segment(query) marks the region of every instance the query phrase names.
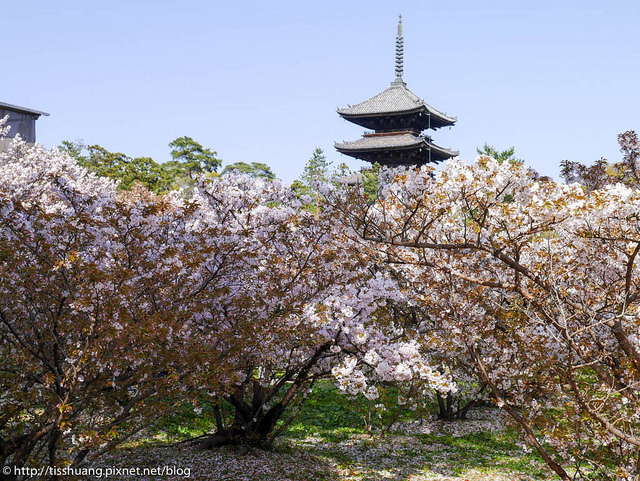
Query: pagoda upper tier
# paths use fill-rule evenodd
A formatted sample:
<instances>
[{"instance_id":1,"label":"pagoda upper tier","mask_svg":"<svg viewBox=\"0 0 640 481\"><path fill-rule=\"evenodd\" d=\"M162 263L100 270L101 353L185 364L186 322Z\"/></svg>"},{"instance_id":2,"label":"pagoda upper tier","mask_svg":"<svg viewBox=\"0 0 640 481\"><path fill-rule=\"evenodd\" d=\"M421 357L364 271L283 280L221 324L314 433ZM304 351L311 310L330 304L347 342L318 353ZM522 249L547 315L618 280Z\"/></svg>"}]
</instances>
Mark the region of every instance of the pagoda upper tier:
<instances>
[{"instance_id":1,"label":"pagoda upper tier","mask_svg":"<svg viewBox=\"0 0 640 481\"><path fill-rule=\"evenodd\" d=\"M378 131L411 130L418 132L429 129L436 129L454 125L457 119L439 111L429 105L408 89L403 81L397 79L384 91L358 104L342 109L338 109L339 115L349 121L366 128Z\"/></svg>"},{"instance_id":2,"label":"pagoda upper tier","mask_svg":"<svg viewBox=\"0 0 640 481\"><path fill-rule=\"evenodd\" d=\"M402 17L400 16L396 41L396 78L386 90L360 103L338 110L338 114L344 119L373 131L367 132L358 140L334 144L336 149L343 154L373 163L390 166L411 165L422 165L426 163L437 163L458 155L458 152L437 146L429 136L421 133L429 129L436 130L443 127L454 125L457 119L435 109L408 89L402 78L403 72L403 50Z\"/></svg>"}]
</instances>

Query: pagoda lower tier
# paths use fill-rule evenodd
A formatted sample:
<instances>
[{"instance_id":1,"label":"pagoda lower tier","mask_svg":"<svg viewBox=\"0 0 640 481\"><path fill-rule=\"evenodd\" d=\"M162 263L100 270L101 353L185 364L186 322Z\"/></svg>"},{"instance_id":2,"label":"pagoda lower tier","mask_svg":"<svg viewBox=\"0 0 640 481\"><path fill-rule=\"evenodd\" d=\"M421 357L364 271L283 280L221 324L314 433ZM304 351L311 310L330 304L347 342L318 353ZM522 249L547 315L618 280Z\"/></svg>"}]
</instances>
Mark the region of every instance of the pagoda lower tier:
<instances>
[{"instance_id":1,"label":"pagoda lower tier","mask_svg":"<svg viewBox=\"0 0 640 481\"><path fill-rule=\"evenodd\" d=\"M335 143L335 147L339 152L358 159L390 167L408 165L423 165L429 163L437 163L458 155L458 151L453 151L433 144L430 137L410 131L402 132L385 132L364 134L362 138L354 141L347 141L340 143Z\"/></svg>"}]
</instances>

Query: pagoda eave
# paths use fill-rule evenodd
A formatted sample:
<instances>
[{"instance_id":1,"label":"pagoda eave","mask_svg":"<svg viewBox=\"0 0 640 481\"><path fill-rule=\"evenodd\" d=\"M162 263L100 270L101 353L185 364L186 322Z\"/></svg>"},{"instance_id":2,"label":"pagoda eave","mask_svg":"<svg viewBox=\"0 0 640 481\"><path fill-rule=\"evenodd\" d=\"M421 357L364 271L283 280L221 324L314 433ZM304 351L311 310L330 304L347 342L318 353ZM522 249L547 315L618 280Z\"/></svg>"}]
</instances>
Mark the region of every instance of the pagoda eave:
<instances>
[{"instance_id":1,"label":"pagoda eave","mask_svg":"<svg viewBox=\"0 0 640 481\"><path fill-rule=\"evenodd\" d=\"M412 117L423 117L427 120L422 121L422 125L426 125L426 128L437 128L454 125L457 119L432 107L408 89L404 82L394 81L391 86L382 92L360 103L343 108L338 108L337 113L345 119L360 125L370 123L368 119L397 118L405 118L409 121L413 121Z\"/></svg>"},{"instance_id":2,"label":"pagoda eave","mask_svg":"<svg viewBox=\"0 0 640 481\"><path fill-rule=\"evenodd\" d=\"M350 142L336 143L335 148L342 154L362 160L382 165L393 166L414 164L419 165L442 162L458 155L458 152L437 146L423 138L412 136L411 140L405 138L408 136L399 136L395 139L391 139L387 145L381 144L377 145L365 138Z\"/></svg>"},{"instance_id":3,"label":"pagoda eave","mask_svg":"<svg viewBox=\"0 0 640 481\"><path fill-rule=\"evenodd\" d=\"M415 109L401 112L393 112L381 114L353 114L338 110L338 114L346 120L368 129L377 130L387 130L412 128L419 131L431 129L433 130L454 125L457 120L455 117L440 116L439 113L430 112L426 107L420 107Z\"/></svg>"}]
</instances>

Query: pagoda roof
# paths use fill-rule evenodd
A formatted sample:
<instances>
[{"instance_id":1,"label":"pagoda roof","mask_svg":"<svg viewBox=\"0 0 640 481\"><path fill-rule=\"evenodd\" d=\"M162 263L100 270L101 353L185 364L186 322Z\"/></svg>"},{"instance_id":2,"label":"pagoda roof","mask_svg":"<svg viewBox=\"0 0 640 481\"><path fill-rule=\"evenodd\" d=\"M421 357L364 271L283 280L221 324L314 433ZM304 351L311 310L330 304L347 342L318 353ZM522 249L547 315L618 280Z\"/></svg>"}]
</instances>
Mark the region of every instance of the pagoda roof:
<instances>
[{"instance_id":1,"label":"pagoda roof","mask_svg":"<svg viewBox=\"0 0 640 481\"><path fill-rule=\"evenodd\" d=\"M437 110L429 105L408 89L405 83L400 79L396 79L389 88L378 94L358 104L342 109L337 110L340 116L348 120L351 120L358 124L357 119L385 115L398 115L418 113L423 112L431 116L432 122L432 128L436 128L453 125L457 119Z\"/></svg>"},{"instance_id":2,"label":"pagoda roof","mask_svg":"<svg viewBox=\"0 0 640 481\"><path fill-rule=\"evenodd\" d=\"M432 143L430 138L410 132L405 133L383 134L368 134L357 140L353 141L347 141L340 143L335 143L335 148L342 153L350 156L367 160L371 153L379 153L396 151L402 151L421 150L432 155L426 156L433 162L437 162L457 156L459 152L450 150L436 145Z\"/></svg>"}]
</instances>

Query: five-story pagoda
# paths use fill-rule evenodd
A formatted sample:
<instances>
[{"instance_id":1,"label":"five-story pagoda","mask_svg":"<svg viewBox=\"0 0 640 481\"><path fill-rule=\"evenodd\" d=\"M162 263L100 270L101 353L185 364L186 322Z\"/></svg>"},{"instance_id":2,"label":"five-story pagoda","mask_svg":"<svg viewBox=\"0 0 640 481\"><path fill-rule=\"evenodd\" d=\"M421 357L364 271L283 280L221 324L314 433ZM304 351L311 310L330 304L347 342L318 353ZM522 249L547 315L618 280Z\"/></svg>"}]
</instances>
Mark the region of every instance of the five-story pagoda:
<instances>
[{"instance_id":1,"label":"five-story pagoda","mask_svg":"<svg viewBox=\"0 0 640 481\"><path fill-rule=\"evenodd\" d=\"M431 137L423 134L424 130L455 125L456 117L451 117L433 108L409 90L402 78L403 72L403 50L402 17L400 16L396 41L396 62L395 69L396 77L389 88L369 99L344 109L338 109L339 115L349 121L373 131L364 133L362 137L355 141L336 143L335 147L339 152L352 157L385 166L414 165L422 165L428 163L437 163L458 155L458 152L437 146L432 141Z\"/></svg>"}]
</instances>

